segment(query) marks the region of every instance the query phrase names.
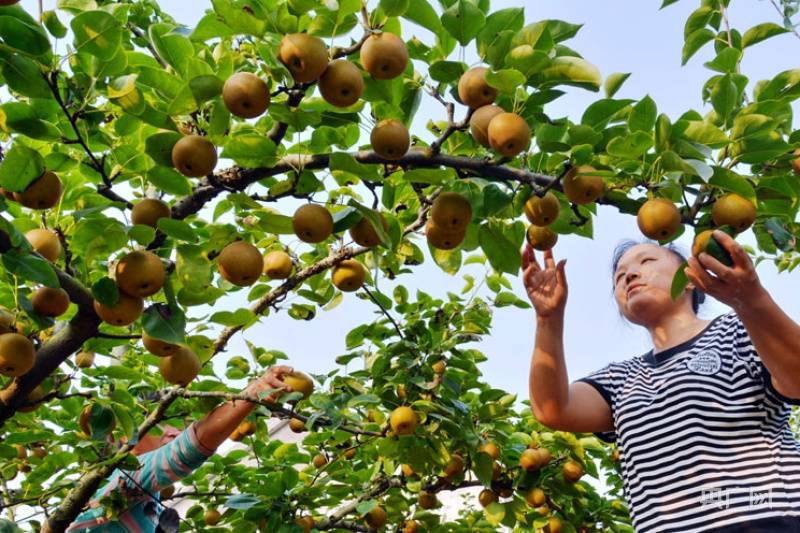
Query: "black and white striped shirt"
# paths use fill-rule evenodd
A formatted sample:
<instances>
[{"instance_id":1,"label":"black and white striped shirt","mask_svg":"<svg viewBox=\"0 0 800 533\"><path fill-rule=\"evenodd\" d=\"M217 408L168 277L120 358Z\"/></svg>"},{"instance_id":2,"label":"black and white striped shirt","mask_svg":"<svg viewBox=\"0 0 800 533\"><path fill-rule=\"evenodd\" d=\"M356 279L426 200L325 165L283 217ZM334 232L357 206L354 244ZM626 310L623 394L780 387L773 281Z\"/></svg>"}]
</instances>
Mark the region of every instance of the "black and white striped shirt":
<instances>
[{"instance_id":1,"label":"black and white striped shirt","mask_svg":"<svg viewBox=\"0 0 800 533\"><path fill-rule=\"evenodd\" d=\"M637 533L694 533L716 531L745 531L743 525L767 527L763 531L800 531L800 443L795 439L789 426L790 404L800 405L800 400L786 398L774 388L768 371L756 353L748 333L737 314L732 311L717 317L698 335L674 347L655 354L651 352L622 362L614 362L580 380L593 385L605 398L612 410L615 431L595 434L606 442L617 442L620 453L624 492Z\"/></svg>"}]
</instances>

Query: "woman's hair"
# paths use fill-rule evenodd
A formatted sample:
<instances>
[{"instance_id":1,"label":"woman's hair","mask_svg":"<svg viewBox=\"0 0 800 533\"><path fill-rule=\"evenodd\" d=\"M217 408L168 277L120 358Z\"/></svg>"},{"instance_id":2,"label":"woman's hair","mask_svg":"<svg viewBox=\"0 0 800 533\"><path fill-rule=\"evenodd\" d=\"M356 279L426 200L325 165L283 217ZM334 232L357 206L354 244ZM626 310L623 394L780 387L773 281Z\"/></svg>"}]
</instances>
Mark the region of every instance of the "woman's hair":
<instances>
[{"instance_id":1,"label":"woman's hair","mask_svg":"<svg viewBox=\"0 0 800 533\"><path fill-rule=\"evenodd\" d=\"M616 247L613 253L611 270L612 282L612 295L614 292L614 275L616 272L618 264L622 256L632 247L641 244L652 244L668 250L682 263L686 261L686 255L673 243L669 243L662 245L655 241L644 239L637 241L630 238L619 243ZM696 286L692 292L691 302L694 313L697 314L699 307L705 300L705 293Z\"/></svg>"}]
</instances>

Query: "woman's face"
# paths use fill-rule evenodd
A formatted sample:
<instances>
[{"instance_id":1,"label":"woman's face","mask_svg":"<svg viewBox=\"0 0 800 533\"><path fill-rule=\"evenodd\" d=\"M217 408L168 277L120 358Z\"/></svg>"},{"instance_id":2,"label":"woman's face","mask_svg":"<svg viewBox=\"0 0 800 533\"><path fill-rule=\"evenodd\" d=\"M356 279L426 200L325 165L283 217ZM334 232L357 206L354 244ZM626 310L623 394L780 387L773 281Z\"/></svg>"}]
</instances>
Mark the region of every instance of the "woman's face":
<instances>
[{"instance_id":1,"label":"woman's face","mask_svg":"<svg viewBox=\"0 0 800 533\"><path fill-rule=\"evenodd\" d=\"M614 293L619 309L628 320L637 324L652 323L654 318L662 314L666 308L683 304L682 300L690 295L692 285L687 286L689 290L677 301L671 299L671 287L673 278L680 264L678 258L667 249L653 244L644 243L632 247L624 253L620 259L614 274Z\"/></svg>"}]
</instances>

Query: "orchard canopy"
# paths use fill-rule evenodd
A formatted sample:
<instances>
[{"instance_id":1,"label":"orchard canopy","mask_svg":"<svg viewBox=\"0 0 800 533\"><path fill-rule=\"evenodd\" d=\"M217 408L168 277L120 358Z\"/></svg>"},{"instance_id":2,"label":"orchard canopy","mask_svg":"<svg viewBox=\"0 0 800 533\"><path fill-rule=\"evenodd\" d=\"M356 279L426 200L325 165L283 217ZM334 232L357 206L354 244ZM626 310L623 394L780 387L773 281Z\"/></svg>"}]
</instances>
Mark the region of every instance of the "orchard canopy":
<instances>
[{"instance_id":1,"label":"orchard canopy","mask_svg":"<svg viewBox=\"0 0 800 533\"><path fill-rule=\"evenodd\" d=\"M288 355L253 342L246 357L225 351L230 338L280 312L308 322L347 297L370 300L378 313L343 335L347 353L329 353L333 371L298 385L277 404L265 401L232 437L245 445L214 456L182 484L179 495L196 502L181 519L181 531L448 531L631 531L613 451L595 437L549 430L534 419L523 401L482 381L477 365L487 359L473 344L490 333L493 308L529 305L509 290L526 240L542 251L566 233L591 238L598 203L630 215L645 235L663 242L698 233L695 248L721 252L705 230L754 231L759 251L784 271L797 267L800 132L792 130L792 104L800 95L800 69L775 72L771 79L750 79L739 65L752 46L793 30L797 1L764 1L764 21L733 28L726 0L702 0L685 23L682 61L713 48L700 108L667 117L651 97L615 98L629 73L602 73L570 43L582 25L560 20L532 20L521 6L493 11L488 0L215 0L194 29L173 19L185 2L59 0L56 9L34 13L6 0L0 2L1 145L0 194L0 374L0 468L4 530L64 531L114 469L137 467L131 444L164 422L183 427L226 399L238 398L242 385ZM463 294L425 294L414 287L415 266L433 260L445 277L474 262L487 264L487 279L467 278ZM571 119L552 115L551 104L569 91L596 92L594 102ZM443 495L469 486L483 491L445 520L438 503ZM268 438L268 418L289 419L304 438L297 444ZM102 502L110 517L123 509L119 497ZM436 104L436 117L417 113L424 99ZM604 475L610 487L602 493L586 480ZM390 295L377 288L379 279L395 280ZM679 292L686 282L681 268L672 286Z\"/></svg>"}]
</instances>

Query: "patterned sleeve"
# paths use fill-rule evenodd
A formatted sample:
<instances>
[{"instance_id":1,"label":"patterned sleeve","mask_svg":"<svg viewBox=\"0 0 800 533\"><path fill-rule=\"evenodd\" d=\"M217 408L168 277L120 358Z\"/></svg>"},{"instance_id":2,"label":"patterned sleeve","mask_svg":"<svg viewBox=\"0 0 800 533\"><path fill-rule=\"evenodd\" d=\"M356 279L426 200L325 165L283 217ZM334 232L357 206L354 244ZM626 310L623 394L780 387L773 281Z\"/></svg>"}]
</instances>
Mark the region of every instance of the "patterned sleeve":
<instances>
[{"instance_id":1,"label":"patterned sleeve","mask_svg":"<svg viewBox=\"0 0 800 533\"><path fill-rule=\"evenodd\" d=\"M618 363L610 363L603 367L576 381L587 383L595 388L607 402L613 414L615 410L616 402L616 393L623 376L623 367ZM614 443L617 439L616 431L612 431L606 432L594 432L596 436L605 442Z\"/></svg>"},{"instance_id":2,"label":"patterned sleeve","mask_svg":"<svg viewBox=\"0 0 800 533\"><path fill-rule=\"evenodd\" d=\"M800 398L790 398L785 396L774 388L771 374L759 356L753 345L749 334L739 316L735 311L730 311L726 316L734 328L735 348L734 356L745 363L751 376L762 380L767 394L772 396L777 403L781 402L792 405L800 405Z\"/></svg>"}]
</instances>

